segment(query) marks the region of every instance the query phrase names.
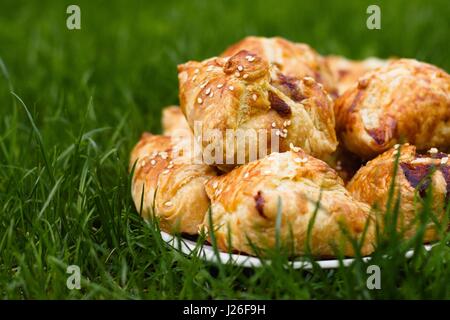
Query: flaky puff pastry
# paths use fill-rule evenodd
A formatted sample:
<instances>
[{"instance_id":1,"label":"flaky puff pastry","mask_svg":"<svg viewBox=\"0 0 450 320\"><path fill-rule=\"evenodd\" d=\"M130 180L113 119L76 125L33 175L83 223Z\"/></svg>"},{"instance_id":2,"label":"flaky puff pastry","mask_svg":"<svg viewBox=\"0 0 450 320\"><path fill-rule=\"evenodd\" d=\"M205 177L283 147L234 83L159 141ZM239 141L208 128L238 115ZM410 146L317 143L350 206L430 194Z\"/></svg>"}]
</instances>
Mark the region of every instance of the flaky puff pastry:
<instances>
[{"instance_id":1,"label":"flaky puff pastry","mask_svg":"<svg viewBox=\"0 0 450 320\"><path fill-rule=\"evenodd\" d=\"M191 128L196 136L196 127L199 122L203 133L202 144L205 149L215 145L223 152L222 160L229 159L225 165L214 158L209 164L217 164L220 169L227 171L239 164L246 163L256 159L249 156L252 147L259 151L256 158L260 158L274 151L288 151L291 144L301 147L308 153L320 158L333 152L337 144L334 126L335 122L332 101L329 96L313 78L306 77L301 80L283 75L277 67L249 51L241 51L231 57L223 58L212 58L202 62L191 61L178 67L180 104ZM219 131L219 136L211 139L205 138L205 132ZM242 131L255 133L255 139L248 141L247 136L239 135ZM234 140L230 148L227 130L235 134ZM259 147L267 143L266 153L262 155ZM238 154L245 152L244 161L239 162ZM260 132L263 132L264 140L260 139Z\"/></svg>"},{"instance_id":2,"label":"flaky puff pastry","mask_svg":"<svg viewBox=\"0 0 450 320\"><path fill-rule=\"evenodd\" d=\"M374 57L367 58L363 60L351 60L341 56L330 55L325 57L326 60L333 75L336 82L337 90L339 95L343 94L345 91L357 82L359 78L369 71L371 71L379 67L385 66L388 62L388 60L385 60Z\"/></svg>"},{"instance_id":3,"label":"flaky puff pastry","mask_svg":"<svg viewBox=\"0 0 450 320\"><path fill-rule=\"evenodd\" d=\"M372 158L400 142L408 142L415 145L420 150L426 150L432 147L445 148L450 147L450 76L442 70L432 65L409 59L400 59L391 62L387 65L367 73L353 86L335 101L336 127L340 139L349 150L367 159Z\"/></svg>"},{"instance_id":4,"label":"flaky puff pastry","mask_svg":"<svg viewBox=\"0 0 450 320\"><path fill-rule=\"evenodd\" d=\"M305 77L311 77L323 85L327 92L334 96L337 92L334 77L326 61L323 57L307 44L292 42L280 37L267 38L261 37L249 36L226 49L222 54L222 57L231 56L242 50L246 50L256 54L271 63L276 65L285 76L301 79Z\"/></svg>"},{"instance_id":5,"label":"flaky puff pastry","mask_svg":"<svg viewBox=\"0 0 450 320\"><path fill-rule=\"evenodd\" d=\"M422 200L430 186L433 194L432 209L438 220L442 220L444 213L444 206L446 201L450 200L450 165L447 154L438 152L435 148L430 150L435 152L428 155L421 155L416 153L416 146L405 144L401 146L398 145L372 160L359 170L346 187L355 199L377 207L384 213L393 179L394 167L396 159L400 151L397 173L395 179L395 190L394 199L398 199L396 194L400 193L400 207L397 225L397 230L404 232L404 236L408 238L414 235L419 224L419 214L422 207ZM430 221L426 228L425 241L435 240L437 236L434 223ZM380 226L384 225L384 218L382 214L379 218Z\"/></svg>"},{"instance_id":6,"label":"flaky puff pastry","mask_svg":"<svg viewBox=\"0 0 450 320\"><path fill-rule=\"evenodd\" d=\"M252 246L262 249L274 249L276 242L276 221L280 198L281 216L280 240L288 247L294 249L293 254L304 254L306 245L309 224L314 215L319 198L320 202L311 231L310 246L312 254L323 257L336 256L336 248L349 257L355 254L353 248L348 241L349 237L360 240L366 227L365 239L361 251L365 256L373 251L374 229L369 206L352 198L335 171L324 162L308 155L304 151L298 150L281 153L274 153L266 157L235 169L227 174L213 178L206 183L206 191L211 200L211 216L218 247L225 251L231 249L250 254L255 254ZM206 215L203 226L209 234L209 215Z\"/></svg>"},{"instance_id":7,"label":"flaky puff pastry","mask_svg":"<svg viewBox=\"0 0 450 320\"><path fill-rule=\"evenodd\" d=\"M181 110L178 106L168 106L162 109L162 122L163 134L168 136L177 137L187 137L191 138L193 133L188 124L184 115Z\"/></svg>"},{"instance_id":8,"label":"flaky puff pastry","mask_svg":"<svg viewBox=\"0 0 450 320\"><path fill-rule=\"evenodd\" d=\"M130 167L136 166L132 182L132 195L136 208L144 218L148 218L153 214L160 219L160 225L162 230L173 233L178 232L190 234L197 234L199 226L208 210L210 203L205 191L204 184L210 178L217 174L211 167L204 164L195 164L190 149L185 149L183 144L189 143L188 138L177 142L171 137L144 133L132 152L130 159Z\"/></svg>"}]
</instances>

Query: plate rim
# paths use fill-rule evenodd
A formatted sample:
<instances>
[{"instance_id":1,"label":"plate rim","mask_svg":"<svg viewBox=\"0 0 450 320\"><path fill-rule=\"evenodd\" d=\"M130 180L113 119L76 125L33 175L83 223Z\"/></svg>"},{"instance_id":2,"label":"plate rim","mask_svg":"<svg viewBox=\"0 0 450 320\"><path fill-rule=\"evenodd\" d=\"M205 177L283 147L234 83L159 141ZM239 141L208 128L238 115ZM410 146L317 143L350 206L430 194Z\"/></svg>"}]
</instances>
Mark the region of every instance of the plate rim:
<instances>
[{"instance_id":1,"label":"plate rim","mask_svg":"<svg viewBox=\"0 0 450 320\"><path fill-rule=\"evenodd\" d=\"M251 256L232 253L227 253L219 251L219 260L211 245L204 244L200 247L199 256L202 260L213 263L219 263L226 264L231 262L239 266L250 268L258 268L263 267L264 263L268 264L272 261ZM170 234L164 231L160 230L161 236L164 242L174 249L180 251L184 254L189 256L198 246L197 243L189 239L183 237ZM337 259L315 260L315 263L319 265L321 269L337 269L341 265L346 267L351 265L355 260L355 258L346 258L341 260ZM314 267L312 263L307 261L289 261L293 269L301 269L310 270ZM405 253L405 258L409 259L414 255L414 250L410 249ZM430 251L435 244L424 244L425 251ZM371 260L372 256L366 256L361 259L366 262Z\"/></svg>"}]
</instances>

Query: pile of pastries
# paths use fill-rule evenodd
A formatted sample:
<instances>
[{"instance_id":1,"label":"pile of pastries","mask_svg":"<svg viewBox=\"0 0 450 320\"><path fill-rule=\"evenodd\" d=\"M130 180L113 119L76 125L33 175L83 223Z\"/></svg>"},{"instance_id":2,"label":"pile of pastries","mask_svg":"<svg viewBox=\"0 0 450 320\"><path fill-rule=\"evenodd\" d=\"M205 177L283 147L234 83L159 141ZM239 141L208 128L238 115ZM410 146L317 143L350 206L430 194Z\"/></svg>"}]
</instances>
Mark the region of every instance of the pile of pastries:
<instances>
[{"instance_id":1,"label":"pile of pastries","mask_svg":"<svg viewBox=\"0 0 450 320\"><path fill-rule=\"evenodd\" d=\"M158 217L161 228L166 232L195 235L201 232L214 233L219 249L253 255L266 249L274 249L280 240L295 256L304 254L308 242L308 251L319 257L331 257L340 252L347 256L354 256L356 246L364 256L371 254L375 248L377 235L393 223L404 238L412 237L420 226L425 229L424 242L438 239L436 223L444 220L446 206L450 199L450 165L448 152L450 148L450 75L438 67L411 59L368 59L356 62L339 56L322 56L308 45L277 38L248 37L226 49L221 55L202 61L191 61L178 66L179 90L179 105L164 108L162 120L163 135L144 134L131 153L130 169L133 173L132 194L137 209L144 218ZM399 215L397 221L385 219L386 208L392 184L399 199ZM249 140L234 135L232 145L224 143L226 134L248 129L268 133ZM432 218L424 222L419 215L425 199L430 193L432 197ZM272 146L276 138L277 150L264 148L255 157L251 149L257 145ZM220 144L223 148L214 150L213 157L202 158L201 151ZM197 124L204 131L212 130L218 134L207 137L197 135ZM235 145L243 147L241 154Z\"/></svg>"}]
</instances>

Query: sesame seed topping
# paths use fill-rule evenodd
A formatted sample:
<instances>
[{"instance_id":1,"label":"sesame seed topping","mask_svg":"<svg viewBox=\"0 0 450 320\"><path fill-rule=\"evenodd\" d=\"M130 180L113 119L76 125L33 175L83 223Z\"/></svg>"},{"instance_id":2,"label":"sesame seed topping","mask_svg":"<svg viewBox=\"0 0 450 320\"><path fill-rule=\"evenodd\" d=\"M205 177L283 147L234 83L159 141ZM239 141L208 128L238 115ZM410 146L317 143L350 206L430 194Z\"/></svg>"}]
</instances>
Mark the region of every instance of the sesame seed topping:
<instances>
[{"instance_id":1,"label":"sesame seed topping","mask_svg":"<svg viewBox=\"0 0 450 320\"><path fill-rule=\"evenodd\" d=\"M208 72L213 70L214 66L213 65L209 65L206 70L208 71Z\"/></svg>"},{"instance_id":2,"label":"sesame seed topping","mask_svg":"<svg viewBox=\"0 0 450 320\"><path fill-rule=\"evenodd\" d=\"M201 97L200 96L197 100L198 103L201 104L202 104L203 101Z\"/></svg>"},{"instance_id":3,"label":"sesame seed topping","mask_svg":"<svg viewBox=\"0 0 450 320\"><path fill-rule=\"evenodd\" d=\"M212 91L209 95L210 99L211 98L215 95L214 94Z\"/></svg>"},{"instance_id":4,"label":"sesame seed topping","mask_svg":"<svg viewBox=\"0 0 450 320\"><path fill-rule=\"evenodd\" d=\"M247 55L246 58L247 61L252 62L255 60L255 57L251 55Z\"/></svg>"},{"instance_id":5,"label":"sesame seed topping","mask_svg":"<svg viewBox=\"0 0 450 320\"><path fill-rule=\"evenodd\" d=\"M438 149L434 147L432 148L428 151L430 154L434 154L438 153Z\"/></svg>"},{"instance_id":6,"label":"sesame seed topping","mask_svg":"<svg viewBox=\"0 0 450 320\"><path fill-rule=\"evenodd\" d=\"M287 120L286 124L287 122L287 126L290 126L291 124L291 120Z\"/></svg>"},{"instance_id":7,"label":"sesame seed topping","mask_svg":"<svg viewBox=\"0 0 450 320\"><path fill-rule=\"evenodd\" d=\"M234 86L231 85L227 88L231 91L235 90L234 89Z\"/></svg>"},{"instance_id":8,"label":"sesame seed topping","mask_svg":"<svg viewBox=\"0 0 450 320\"><path fill-rule=\"evenodd\" d=\"M219 89L223 87L223 84L219 84L218 83L217 88L219 88Z\"/></svg>"},{"instance_id":9,"label":"sesame seed topping","mask_svg":"<svg viewBox=\"0 0 450 320\"><path fill-rule=\"evenodd\" d=\"M211 88L207 88L205 92L206 96L207 95L211 92Z\"/></svg>"},{"instance_id":10,"label":"sesame seed topping","mask_svg":"<svg viewBox=\"0 0 450 320\"><path fill-rule=\"evenodd\" d=\"M274 122L273 121L271 125L274 129L276 127L276 123Z\"/></svg>"},{"instance_id":11,"label":"sesame seed topping","mask_svg":"<svg viewBox=\"0 0 450 320\"><path fill-rule=\"evenodd\" d=\"M156 163L156 160L152 159L154 160L150 160L152 161L150 162L153 167Z\"/></svg>"},{"instance_id":12,"label":"sesame seed topping","mask_svg":"<svg viewBox=\"0 0 450 320\"><path fill-rule=\"evenodd\" d=\"M218 187L218 183L219 182L215 181L212 186L214 190L215 189Z\"/></svg>"},{"instance_id":13,"label":"sesame seed topping","mask_svg":"<svg viewBox=\"0 0 450 320\"><path fill-rule=\"evenodd\" d=\"M248 74L246 72L243 76L243 79L247 79L248 78Z\"/></svg>"},{"instance_id":14,"label":"sesame seed topping","mask_svg":"<svg viewBox=\"0 0 450 320\"><path fill-rule=\"evenodd\" d=\"M167 169L163 171L162 172L163 176L164 175L170 172L171 171Z\"/></svg>"},{"instance_id":15,"label":"sesame seed topping","mask_svg":"<svg viewBox=\"0 0 450 320\"><path fill-rule=\"evenodd\" d=\"M169 169L173 168L173 164L170 164L166 167Z\"/></svg>"},{"instance_id":16,"label":"sesame seed topping","mask_svg":"<svg viewBox=\"0 0 450 320\"><path fill-rule=\"evenodd\" d=\"M195 81L197 77L197 75L194 75L192 79L192 81Z\"/></svg>"},{"instance_id":17,"label":"sesame seed topping","mask_svg":"<svg viewBox=\"0 0 450 320\"><path fill-rule=\"evenodd\" d=\"M258 97L256 96L258 95L254 94L252 96L253 101L256 101Z\"/></svg>"},{"instance_id":18,"label":"sesame seed topping","mask_svg":"<svg viewBox=\"0 0 450 320\"><path fill-rule=\"evenodd\" d=\"M449 158L448 157L444 157L442 158L440 163L442 164L440 165L444 165L448 162Z\"/></svg>"},{"instance_id":19,"label":"sesame seed topping","mask_svg":"<svg viewBox=\"0 0 450 320\"><path fill-rule=\"evenodd\" d=\"M244 69L242 65L240 65L236 68L240 71L244 71L242 70Z\"/></svg>"},{"instance_id":20,"label":"sesame seed topping","mask_svg":"<svg viewBox=\"0 0 450 320\"><path fill-rule=\"evenodd\" d=\"M203 90L204 86L205 88L208 83L208 81L205 82L200 85L201 90L202 88Z\"/></svg>"},{"instance_id":21,"label":"sesame seed topping","mask_svg":"<svg viewBox=\"0 0 450 320\"><path fill-rule=\"evenodd\" d=\"M174 204L170 201L168 201L163 204L168 207L169 207L173 205Z\"/></svg>"},{"instance_id":22,"label":"sesame seed topping","mask_svg":"<svg viewBox=\"0 0 450 320\"><path fill-rule=\"evenodd\" d=\"M399 149L400 145L399 144L395 144L394 147L395 150Z\"/></svg>"},{"instance_id":23,"label":"sesame seed topping","mask_svg":"<svg viewBox=\"0 0 450 320\"><path fill-rule=\"evenodd\" d=\"M235 74L236 77L240 77L240 75L241 75L239 71L236 71Z\"/></svg>"},{"instance_id":24,"label":"sesame seed topping","mask_svg":"<svg viewBox=\"0 0 450 320\"><path fill-rule=\"evenodd\" d=\"M249 173L248 172L244 174L244 178L248 178L249 177Z\"/></svg>"},{"instance_id":25,"label":"sesame seed topping","mask_svg":"<svg viewBox=\"0 0 450 320\"><path fill-rule=\"evenodd\" d=\"M265 169L264 174L270 174L273 173L269 170L266 170Z\"/></svg>"},{"instance_id":26,"label":"sesame seed topping","mask_svg":"<svg viewBox=\"0 0 450 320\"><path fill-rule=\"evenodd\" d=\"M278 136L282 135L281 134L281 131L278 130L274 133Z\"/></svg>"},{"instance_id":27,"label":"sesame seed topping","mask_svg":"<svg viewBox=\"0 0 450 320\"><path fill-rule=\"evenodd\" d=\"M147 164L146 163L145 159L141 161L141 167L143 167Z\"/></svg>"},{"instance_id":28,"label":"sesame seed topping","mask_svg":"<svg viewBox=\"0 0 450 320\"><path fill-rule=\"evenodd\" d=\"M167 152L160 152L159 154L162 159L167 159L168 157L168 156Z\"/></svg>"},{"instance_id":29,"label":"sesame seed topping","mask_svg":"<svg viewBox=\"0 0 450 320\"><path fill-rule=\"evenodd\" d=\"M198 74L199 73L199 69L197 67L194 71L195 74Z\"/></svg>"},{"instance_id":30,"label":"sesame seed topping","mask_svg":"<svg viewBox=\"0 0 450 320\"><path fill-rule=\"evenodd\" d=\"M283 129L282 131L283 133L287 133L288 132L287 129Z\"/></svg>"}]
</instances>

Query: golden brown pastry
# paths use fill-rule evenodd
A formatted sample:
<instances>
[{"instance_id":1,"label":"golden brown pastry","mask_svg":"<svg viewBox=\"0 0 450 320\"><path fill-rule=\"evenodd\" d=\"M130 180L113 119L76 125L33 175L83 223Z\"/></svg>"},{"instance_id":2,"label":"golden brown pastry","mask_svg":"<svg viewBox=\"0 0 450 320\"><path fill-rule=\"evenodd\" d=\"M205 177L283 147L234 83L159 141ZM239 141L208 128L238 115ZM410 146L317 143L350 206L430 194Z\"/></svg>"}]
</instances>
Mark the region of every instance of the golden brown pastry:
<instances>
[{"instance_id":1,"label":"golden brown pastry","mask_svg":"<svg viewBox=\"0 0 450 320\"><path fill-rule=\"evenodd\" d=\"M163 134L168 136L177 137L187 137L185 136L191 137L193 133L192 132L188 124L184 115L181 110L178 106L167 106L162 111L162 122Z\"/></svg>"},{"instance_id":2,"label":"golden brown pastry","mask_svg":"<svg viewBox=\"0 0 450 320\"><path fill-rule=\"evenodd\" d=\"M136 208L140 212L142 207L142 214L144 218L148 218L153 214L160 219L160 225L162 230L173 233L181 232L195 235L198 231L198 227L209 207L210 203L205 191L204 184L207 180L216 174L212 168L204 164L195 164L192 160L192 155L189 151L182 153L185 149L176 150L180 145L174 142L173 138L168 136L152 135L145 132L131 153L130 164L131 168L136 162L132 185L132 195Z\"/></svg>"},{"instance_id":3,"label":"golden brown pastry","mask_svg":"<svg viewBox=\"0 0 450 320\"><path fill-rule=\"evenodd\" d=\"M299 43L294 43L280 37L269 38L249 36L226 49L222 57L232 56L242 50L246 50L258 55L271 63L276 65L285 76L301 79L307 76L314 78L317 82L322 84L328 93L334 96L337 92L334 77L325 59L307 44Z\"/></svg>"},{"instance_id":4,"label":"golden brown pastry","mask_svg":"<svg viewBox=\"0 0 450 320\"><path fill-rule=\"evenodd\" d=\"M315 218L310 240L311 254L324 257L335 255L334 245L341 249L346 256L354 256L354 251L343 231L347 231L349 236L360 240L367 223L365 241L361 251L365 256L373 251L374 229L369 206L352 198L335 171L322 161L308 155L300 149L283 153L274 153L264 158L239 167L224 175L213 178L206 183L206 190L211 202L211 215L218 247L225 251L231 249L250 254L255 254L250 242L258 248L274 248L276 239L276 220L278 209L278 199L280 199L282 208L282 219L279 238L288 246L294 249L294 254L305 253L308 225L314 215L319 198L320 205ZM207 215L203 226L207 232L209 225L209 215ZM231 237L231 242L228 241L228 233Z\"/></svg>"},{"instance_id":5,"label":"golden brown pastry","mask_svg":"<svg viewBox=\"0 0 450 320\"><path fill-rule=\"evenodd\" d=\"M286 76L274 65L254 54L247 51L241 51L231 57L223 58L212 58L202 62L191 61L178 67L179 73L180 105L196 137L201 138L204 152L214 150L213 156L208 158L206 163L218 165L220 169L227 171L236 166L264 156L273 151L288 151L291 144L301 147L307 152L319 158L326 156L335 150L337 143L334 126L334 113L331 99L314 79L307 77L300 80ZM202 133L197 134L199 123Z\"/></svg>"},{"instance_id":6,"label":"golden brown pastry","mask_svg":"<svg viewBox=\"0 0 450 320\"><path fill-rule=\"evenodd\" d=\"M426 150L432 147L445 148L450 147L450 76L442 70L432 65L409 59L400 59L391 62L386 66L367 73L359 79L358 84L348 90L336 100L335 105L337 133L347 149L365 158L371 158L379 154L402 141L414 144L420 150Z\"/></svg>"},{"instance_id":7,"label":"golden brown pastry","mask_svg":"<svg viewBox=\"0 0 450 320\"><path fill-rule=\"evenodd\" d=\"M340 56L330 55L325 58L331 70L337 85L337 90L339 95L343 94L347 89L356 84L359 78L369 71L373 70L379 67L385 66L389 61L373 57L367 58L363 60L349 60L344 57Z\"/></svg>"},{"instance_id":8,"label":"golden brown pastry","mask_svg":"<svg viewBox=\"0 0 450 320\"><path fill-rule=\"evenodd\" d=\"M424 155L417 154L415 146L407 144L400 146L398 145L372 160L359 170L346 187L355 199L365 202L384 211L389 197L389 190L392 183L395 161L399 151L400 155L395 182L396 186L395 193L400 192L400 210L397 230L405 232L405 237L409 238L415 234L418 222L422 199L426 194L428 187L432 184L433 200L432 207L439 220L443 219L445 201L450 199L450 163L448 159L449 155L438 152L436 148L430 149L431 153ZM429 222L426 229L425 240L429 241L437 238L434 222ZM380 216L379 223L383 225L384 218Z\"/></svg>"}]
</instances>

